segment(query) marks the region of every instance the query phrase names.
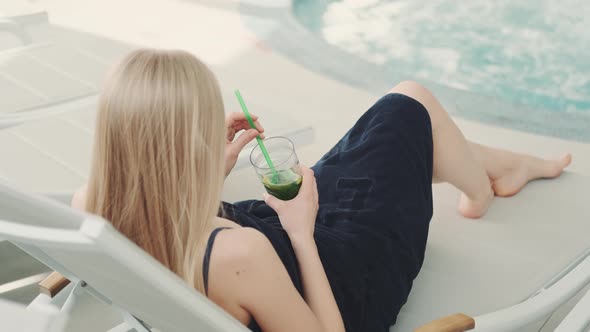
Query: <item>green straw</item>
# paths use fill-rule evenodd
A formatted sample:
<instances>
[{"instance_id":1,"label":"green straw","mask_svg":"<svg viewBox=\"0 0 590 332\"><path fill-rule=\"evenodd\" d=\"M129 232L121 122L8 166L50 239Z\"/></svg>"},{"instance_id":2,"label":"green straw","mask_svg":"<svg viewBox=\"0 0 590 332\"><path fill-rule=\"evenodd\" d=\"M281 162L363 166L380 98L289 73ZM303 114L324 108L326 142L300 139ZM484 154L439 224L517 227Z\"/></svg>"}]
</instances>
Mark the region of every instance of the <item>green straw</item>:
<instances>
[{"instance_id":1,"label":"green straw","mask_svg":"<svg viewBox=\"0 0 590 332\"><path fill-rule=\"evenodd\" d=\"M273 182L277 182L278 178L278 174L271 159L267 150L260 136L256 136L256 140L273 174ZM257 129L252 119L239 90L235 90L235 94L249 124L252 129Z\"/></svg>"}]
</instances>

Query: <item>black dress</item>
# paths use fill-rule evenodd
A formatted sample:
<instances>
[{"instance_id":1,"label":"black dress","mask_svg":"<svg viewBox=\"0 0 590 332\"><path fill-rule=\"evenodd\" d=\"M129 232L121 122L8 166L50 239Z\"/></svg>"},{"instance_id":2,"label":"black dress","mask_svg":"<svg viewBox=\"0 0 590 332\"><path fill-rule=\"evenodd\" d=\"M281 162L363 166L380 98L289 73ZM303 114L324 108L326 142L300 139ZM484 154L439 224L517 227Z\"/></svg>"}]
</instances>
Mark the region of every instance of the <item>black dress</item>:
<instances>
[{"instance_id":1,"label":"black dress","mask_svg":"<svg viewBox=\"0 0 590 332\"><path fill-rule=\"evenodd\" d=\"M432 133L429 115L423 105L411 98L401 94L388 94L372 106L349 131L313 168L317 180L319 195L319 208L314 234L319 254L348 332L374 332L388 331L407 298L414 279L422 266L429 226L433 210L432 197L433 149ZM275 212L261 200L250 200L232 204L224 203L224 216L244 226L257 229L269 239L288 272L295 287L303 295L302 284L296 256ZM218 229L211 236L204 263L204 276L207 280L208 261L212 244ZM254 320L249 326L252 331L261 331Z\"/></svg>"}]
</instances>

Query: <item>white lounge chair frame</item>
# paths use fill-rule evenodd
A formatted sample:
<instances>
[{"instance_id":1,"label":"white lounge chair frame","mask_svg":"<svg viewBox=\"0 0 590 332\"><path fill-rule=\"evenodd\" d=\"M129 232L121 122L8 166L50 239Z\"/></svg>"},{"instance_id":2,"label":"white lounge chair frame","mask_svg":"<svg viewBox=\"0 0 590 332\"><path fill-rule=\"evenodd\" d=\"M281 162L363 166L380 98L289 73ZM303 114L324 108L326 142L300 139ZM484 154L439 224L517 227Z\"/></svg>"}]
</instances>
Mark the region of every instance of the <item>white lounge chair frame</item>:
<instances>
[{"instance_id":1,"label":"white lounge chair frame","mask_svg":"<svg viewBox=\"0 0 590 332\"><path fill-rule=\"evenodd\" d=\"M64 205L41 196L26 194L0 184L0 237L12 242L33 256L71 280L74 285L62 310L71 310L81 293L90 294L117 310L125 322L125 326L118 326L115 331L125 331L133 327L138 331L151 331L151 327L164 331L195 331L197 326L207 331L248 331L245 327L177 277L111 227L109 223L99 217L74 211ZM590 282L590 250L588 250L532 297L516 305L494 312L475 317L475 331L492 331L497 332L518 331L530 324L544 318L571 298ZM565 326L575 326L583 328L590 316L585 308L589 307L590 295L587 295L564 322ZM577 331L582 329L562 329L562 331Z\"/></svg>"},{"instance_id":2,"label":"white lounge chair frame","mask_svg":"<svg viewBox=\"0 0 590 332\"><path fill-rule=\"evenodd\" d=\"M112 331L149 331L153 328L160 331L248 331L244 326L191 287L114 229L102 218L78 212L42 196L28 195L0 184L0 238L10 241L40 261L68 278L74 285L62 309L66 313L72 310L81 296L89 294L118 311L125 323Z\"/></svg>"},{"instance_id":3,"label":"white lounge chair frame","mask_svg":"<svg viewBox=\"0 0 590 332\"><path fill-rule=\"evenodd\" d=\"M518 331L529 324L544 318L570 299L590 283L590 250L589 249L556 277L548 283L539 291L527 300L513 306L494 312L475 317L476 328L473 330L479 332L501 332ZM587 312L587 318L590 318L590 312Z\"/></svg>"},{"instance_id":4,"label":"white lounge chair frame","mask_svg":"<svg viewBox=\"0 0 590 332\"><path fill-rule=\"evenodd\" d=\"M588 291L567 316L559 325L555 332L582 332L590 330L590 291Z\"/></svg>"}]
</instances>

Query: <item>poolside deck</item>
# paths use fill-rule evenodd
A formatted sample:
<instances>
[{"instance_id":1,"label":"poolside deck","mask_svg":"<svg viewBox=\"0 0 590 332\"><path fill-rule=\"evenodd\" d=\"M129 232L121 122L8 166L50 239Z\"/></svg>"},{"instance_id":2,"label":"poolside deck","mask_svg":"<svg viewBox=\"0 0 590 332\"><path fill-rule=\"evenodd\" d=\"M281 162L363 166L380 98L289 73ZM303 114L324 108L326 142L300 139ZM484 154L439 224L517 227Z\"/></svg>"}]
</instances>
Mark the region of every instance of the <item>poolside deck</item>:
<instances>
[{"instance_id":1,"label":"poolside deck","mask_svg":"<svg viewBox=\"0 0 590 332\"><path fill-rule=\"evenodd\" d=\"M332 78L306 67L276 48L276 32L281 28L288 1L177 0L76 2L38 0L23 10L48 10L51 27L33 27L32 34L55 44L74 48L99 60L100 71L135 45L187 49L209 63L220 80L227 111L239 110L232 94L233 88L240 88L252 111L261 115L263 123L268 113L267 128L285 121L283 114L303 125L311 122L315 130L315 143L298 149L301 161L310 166L326 152L368 107L386 91L369 91ZM455 117L459 126L468 138L480 143L547 156L558 155L565 151L573 152L574 160L566 175L553 182L541 181L534 183L515 198L497 200L486 217L479 221L466 220L455 213L457 191L446 185L435 186L435 212L424 270L417 282L418 292L427 297L432 294L431 308L425 309L432 316L444 314L448 310L461 310L461 305L469 304L463 311L476 314L524 299L574 258L576 252L588 247L584 234L590 233L590 209L584 201L590 181L590 144L542 136L480 123ZM73 191L85 181L89 170L94 110L87 107L0 131L0 179L27 190L49 193L65 193ZM228 179L224 199L231 201L257 196L263 190L251 169L235 171ZM444 309L445 292L439 294L431 281L438 277L444 287L463 290L460 297L448 301ZM410 300L405 318L410 321L421 305ZM10 14L22 9L1 6L0 13ZM494 106L503 109L514 107L495 100ZM490 285L496 292L482 291L482 285ZM441 270L450 266L454 272L442 275ZM299 58L311 49L298 50ZM258 188L250 193L239 188ZM498 241L502 243L502 250L496 249ZM549 322L544 331L552 330ZM565 227L554 227L559 222ZM511 272L506 276L501 269ZM443 101L453 98L449 94ZM466 275L474 279L465 281ZM560 321L557 315L552 322Z\"/></svg>"}]
</instances>

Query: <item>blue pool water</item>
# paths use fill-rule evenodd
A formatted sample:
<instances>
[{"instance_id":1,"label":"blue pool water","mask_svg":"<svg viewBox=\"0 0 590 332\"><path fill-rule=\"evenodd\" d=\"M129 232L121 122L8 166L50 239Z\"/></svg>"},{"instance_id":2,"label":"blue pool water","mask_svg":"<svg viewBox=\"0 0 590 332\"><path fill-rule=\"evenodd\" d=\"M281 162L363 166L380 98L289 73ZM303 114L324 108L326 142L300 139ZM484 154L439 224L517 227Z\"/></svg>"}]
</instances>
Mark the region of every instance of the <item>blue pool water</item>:
<instances>
[{"instance_id":1,"label":"blue pool water","mask_svg":"<svg viewBox=\"0 0 590 332\"><path fill-rule=\"evenodd\" d=\"M417 1L413 0L296 0L293 8L299 20L329 43L372 63L389 67L405 75L484 95L492 96L508 101L561 112L590 113L590 0L494 0L472 0L468 1L440 0Z\"/></svg>"}]
</instances>

